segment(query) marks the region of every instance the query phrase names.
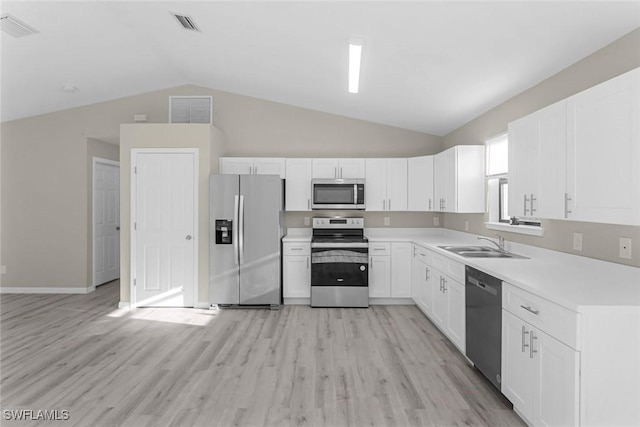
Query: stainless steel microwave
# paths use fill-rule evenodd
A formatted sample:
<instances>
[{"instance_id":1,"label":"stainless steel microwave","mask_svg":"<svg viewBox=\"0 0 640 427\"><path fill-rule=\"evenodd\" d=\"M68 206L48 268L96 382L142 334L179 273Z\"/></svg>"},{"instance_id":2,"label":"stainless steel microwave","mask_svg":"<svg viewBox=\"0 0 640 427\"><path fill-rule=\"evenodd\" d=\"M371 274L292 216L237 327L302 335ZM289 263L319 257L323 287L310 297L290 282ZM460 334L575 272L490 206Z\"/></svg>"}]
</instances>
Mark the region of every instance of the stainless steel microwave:
<instances>
[{"instance_id":1,"label":"stainless steel microwave","mask_svg":"<svg viewBox=\"0 0 640 427\"><path fill-rule=\"evenodd\" d=\"M343 209L361 210L365 209L365 179L312 179L312 209L334 209L345 210Z\"/></svg>"}]
</instances>

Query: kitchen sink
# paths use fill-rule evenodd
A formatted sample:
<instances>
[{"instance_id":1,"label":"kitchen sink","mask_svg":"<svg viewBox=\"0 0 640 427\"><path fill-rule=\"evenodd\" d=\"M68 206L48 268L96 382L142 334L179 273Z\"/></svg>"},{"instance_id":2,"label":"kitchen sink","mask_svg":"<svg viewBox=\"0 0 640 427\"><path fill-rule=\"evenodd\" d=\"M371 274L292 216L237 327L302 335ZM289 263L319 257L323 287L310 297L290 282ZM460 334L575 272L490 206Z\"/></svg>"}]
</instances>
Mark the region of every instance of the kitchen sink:
<instances>
[{"instance_id":1,"label":"kitchen sink","mask_svg":"<svg viewBox=\"0 0 640 427\"><path fill-rule=\"evenodd\" d=\"M494 258L517 259L529 259L527 257L508 252L504 252L490 247L482 246L438 246L441 248L461 256L469 258Z\"/></svg>"}]
</instances>

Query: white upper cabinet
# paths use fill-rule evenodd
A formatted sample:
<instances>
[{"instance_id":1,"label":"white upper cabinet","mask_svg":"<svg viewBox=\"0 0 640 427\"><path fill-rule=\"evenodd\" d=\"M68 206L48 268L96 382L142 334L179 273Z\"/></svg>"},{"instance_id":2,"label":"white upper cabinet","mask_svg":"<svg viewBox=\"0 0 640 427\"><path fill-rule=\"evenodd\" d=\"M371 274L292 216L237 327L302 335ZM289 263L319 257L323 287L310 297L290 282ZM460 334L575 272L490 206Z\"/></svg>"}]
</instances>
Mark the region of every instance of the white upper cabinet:
<instances>
[{"instance_id":1,"label":"white upper cabinet","mask_svg":"<svg viewBox=\"0 0 640 427\"><path fill-rule=\"evenodd\" d=\"M281 178L285 179L285 158L279 158L261 157L257 158L235 157L220 157L220 174L255 174L264 175L268 174L273 175L280 175Z\"/></svg>"},{"instance_id":2,"label":"white upper cabinet","mask_svg":"<svg viewBox=\"0 0 640 427\"><path fill-rule=\"evenodd\" d=\"M485 212L485 199L484 188L485 184L484 171L484 146L472 145L459 145L434 155L434 210L444 212L481 213Z\"/></svg>"},{"instance_id":3,"label":"white upper cabinet","mask_svg":"<svg viewBox=\"0 0 640 427\"><path fill-rule=\"evenodd\" d=\"M586 90L567 99L567 215L567 219L619 224L640 225L640 69L636 69Z\"/></svg>"},{"instance_id":4,"label":"white upper cabinet","mask_svg":"<svg viewBox=\"0 0 640 427\"><path fill-rule=\"evenodd\" d=\"M510 123L508 127L509 137L509 215L525 218L564 218L564 198L566 150L566 100L557 103Z\"/></svg>"},{"instance_id":5,"label":"white upper cabinet","mask_svg":"<svg viewBox=\"0 0 640 427\"><path fill-rule=\"evenodd\" d=\"M367 211L407 211L407 158L376 159L366 159L365 205Z\"/></svg>"},{"instance_id":6,"label":"white upper cabinet","mask_svg":"<svg viewBox=\"0 0 640 427\"><path fill-rule=\"evenodd\" d=\"M312 159L294 158L286 158L286 174L287 178L285 182L286 192L286 211L311 211L311 189L312 163Z\"/></svg>"},{"instance_id":7,"label":"white upper cabinet","mask_svg":"<svg viewBox=\"0 0 640 427\"><path fill-rule=\"evenodd\" d=\"M434 156L422 156L408 159L408 211L434 211Z\"/></svg>"},{"instance_id":8,"label":"white upper cabinet","mask_svg":"<svg viewBox=\"0 0 640 427\"><path fill-rule=\"evenodd\" d=\"M312 168L313 178L318 178L331 179L335 178L350 179L365 179L365 159L361 158L317 158L312 161L313 165Z\"/></svg>"}]
</instances>

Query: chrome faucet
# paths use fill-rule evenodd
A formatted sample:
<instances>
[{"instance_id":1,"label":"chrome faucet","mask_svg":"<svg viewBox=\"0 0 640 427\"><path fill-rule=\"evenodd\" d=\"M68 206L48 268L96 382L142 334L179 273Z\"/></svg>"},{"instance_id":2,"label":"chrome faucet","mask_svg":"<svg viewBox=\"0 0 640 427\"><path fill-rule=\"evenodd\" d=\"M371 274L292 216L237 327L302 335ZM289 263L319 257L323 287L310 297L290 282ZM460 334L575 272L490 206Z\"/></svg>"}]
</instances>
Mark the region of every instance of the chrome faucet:
<instances>
[{"instance_id":1,"label":"chrome faucet","mask_svg":"<svg viewBox=\"0 0 640 427\"><path fill-rule=\"evenodd\" d=\"M492 243L497 247L500 252L506 252L504 247L505 239L501 236L497 234L496 235L498 238L498 242L486 237L477 237L477 239L482 240L486 240Z\"/></svg>"}]
</instances>

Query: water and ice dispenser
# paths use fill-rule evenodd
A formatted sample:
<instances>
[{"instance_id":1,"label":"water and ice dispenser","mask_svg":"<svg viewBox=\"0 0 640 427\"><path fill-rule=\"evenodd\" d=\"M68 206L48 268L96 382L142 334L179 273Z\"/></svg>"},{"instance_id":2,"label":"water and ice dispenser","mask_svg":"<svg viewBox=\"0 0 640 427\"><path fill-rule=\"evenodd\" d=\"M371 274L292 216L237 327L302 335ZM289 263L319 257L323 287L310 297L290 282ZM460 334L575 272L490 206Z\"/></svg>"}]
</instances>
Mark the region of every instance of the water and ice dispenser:
<instances>
[{"instance_id":1,"label":"water and ice dispenser","mask_svg":"<svg viewBox=\"0 0 640 427\"><path fill-rule=\"evenodd\" d=\"M232 244L232 233L233 221L231 220L219 219L221 220L215 220L215 244Z\"/></svg>"}]
</instances>

